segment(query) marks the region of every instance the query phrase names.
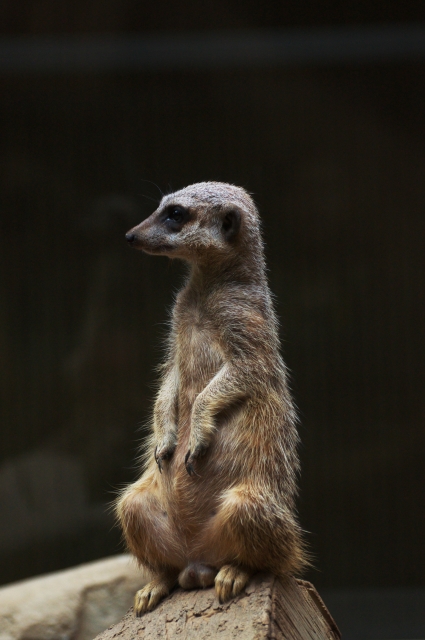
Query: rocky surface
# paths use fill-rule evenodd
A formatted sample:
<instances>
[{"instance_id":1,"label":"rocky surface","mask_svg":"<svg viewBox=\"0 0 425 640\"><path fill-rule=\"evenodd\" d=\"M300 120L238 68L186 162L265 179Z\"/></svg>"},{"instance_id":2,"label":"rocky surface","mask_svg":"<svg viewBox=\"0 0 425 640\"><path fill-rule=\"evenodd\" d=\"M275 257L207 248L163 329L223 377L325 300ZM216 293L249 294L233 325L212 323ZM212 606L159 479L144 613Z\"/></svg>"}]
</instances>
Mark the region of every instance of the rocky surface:
<instances>
[{"instance_id":1,"label":"rocky surface","mask_svg":"<svg viewBox=\"0 0 425 640\"><path fill-rule=\"evenodd\" d=\"M121 618L132 603L135 592L147 581L129 555L120 555L66 570L16 583L0 588L0 640L91 640L104 629Z\"/></svg>"}]
</instances>

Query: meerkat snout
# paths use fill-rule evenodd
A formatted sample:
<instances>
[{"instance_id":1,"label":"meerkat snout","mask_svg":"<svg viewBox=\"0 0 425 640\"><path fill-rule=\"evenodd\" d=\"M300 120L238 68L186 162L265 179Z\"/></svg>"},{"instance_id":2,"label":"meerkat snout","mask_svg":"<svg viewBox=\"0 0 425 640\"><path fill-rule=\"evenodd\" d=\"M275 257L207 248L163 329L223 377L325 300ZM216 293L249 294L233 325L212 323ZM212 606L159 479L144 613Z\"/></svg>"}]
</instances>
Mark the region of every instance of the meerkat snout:
<instances>
[{"instance_id":1,"label":"meerkat snout","mask_svg":"<svg viewBox=\"0 0 425 640\"><path fill-rule=\"evenodd\" d=\"M165 207L161 206L145 220L141 223L127 232L126 237L128 243L136 249L140 249L150 254L170 255L172 253L174 254L181 244L178 237L186 223L192 218L187 208L174 204Z\"/></svg>"}]
</instances>

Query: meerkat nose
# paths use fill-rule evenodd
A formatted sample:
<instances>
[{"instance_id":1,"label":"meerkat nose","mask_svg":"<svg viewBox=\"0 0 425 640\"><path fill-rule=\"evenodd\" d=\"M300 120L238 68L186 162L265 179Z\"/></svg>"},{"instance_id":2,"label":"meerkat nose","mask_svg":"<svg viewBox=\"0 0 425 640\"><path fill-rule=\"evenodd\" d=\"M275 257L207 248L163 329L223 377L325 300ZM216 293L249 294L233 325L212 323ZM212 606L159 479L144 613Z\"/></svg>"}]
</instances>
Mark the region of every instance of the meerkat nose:
<instances>
[{"instance_id":1,"label":"meerkat nose","mask_svg":"<svg viewBox=\"0 0 425 640\"><path fill-rule=\"evenodd\" d=\"M125 237L126 239L130 244L134 242L135 238L136 237L134 233L130 232L129 232L125 234Z\"/></svg>"}]
</instances>

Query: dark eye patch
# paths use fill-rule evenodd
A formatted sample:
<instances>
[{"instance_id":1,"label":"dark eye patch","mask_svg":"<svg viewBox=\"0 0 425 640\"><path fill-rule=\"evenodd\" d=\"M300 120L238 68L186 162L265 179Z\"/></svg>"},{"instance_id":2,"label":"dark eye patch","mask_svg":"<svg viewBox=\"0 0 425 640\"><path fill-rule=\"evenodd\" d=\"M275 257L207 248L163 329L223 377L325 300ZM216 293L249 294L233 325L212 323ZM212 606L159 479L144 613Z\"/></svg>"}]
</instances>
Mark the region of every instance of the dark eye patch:
<instances>
[{"instance_id":1,"label":"dark eye patch","mask_svg":"<svg viewBox=\"0 0 425 640\"><path fill-rule=\"evenodd\" d=\"M168 229L173 232L178 232L189 218L189 211L183 207L176 205L170 205L165 212L165 223Z\"/></svg>"}]
</instances>

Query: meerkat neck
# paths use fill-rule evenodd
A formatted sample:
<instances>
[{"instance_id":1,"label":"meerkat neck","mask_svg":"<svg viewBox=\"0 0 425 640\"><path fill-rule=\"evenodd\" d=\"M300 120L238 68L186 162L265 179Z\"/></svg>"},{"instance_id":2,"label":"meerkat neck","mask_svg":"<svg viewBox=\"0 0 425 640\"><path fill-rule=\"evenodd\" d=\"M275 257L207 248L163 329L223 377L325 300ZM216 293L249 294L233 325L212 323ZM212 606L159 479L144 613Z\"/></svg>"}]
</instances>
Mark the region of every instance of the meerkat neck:
<instances>
[{"instance_id":1,"label":"meerkat neck","mask_svg":"<svg viewBox=\"0 0 425 640\"><path fill-rule=\"evenodd\" d=\"M215 263L209 262L205 264L198 264L192 263L190 267L189 277L187 283L190 288L205 291L211 288L216 288L218 284L226 285L224 284L241 283L246 285L253 284L264 284L266 278L263 264L247 264L242 261L230 261L226 263Z\"/></svg>"}]
</instances>

